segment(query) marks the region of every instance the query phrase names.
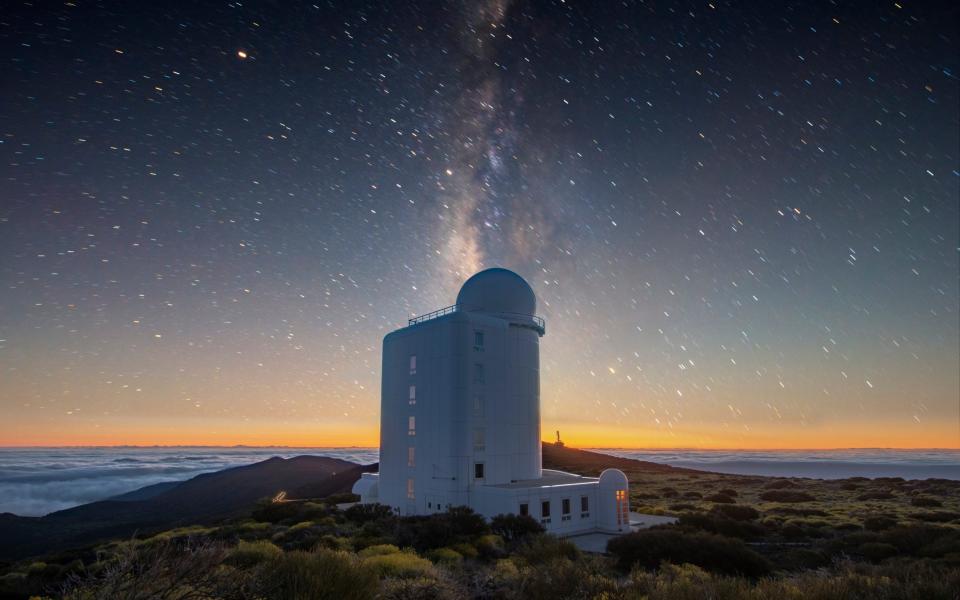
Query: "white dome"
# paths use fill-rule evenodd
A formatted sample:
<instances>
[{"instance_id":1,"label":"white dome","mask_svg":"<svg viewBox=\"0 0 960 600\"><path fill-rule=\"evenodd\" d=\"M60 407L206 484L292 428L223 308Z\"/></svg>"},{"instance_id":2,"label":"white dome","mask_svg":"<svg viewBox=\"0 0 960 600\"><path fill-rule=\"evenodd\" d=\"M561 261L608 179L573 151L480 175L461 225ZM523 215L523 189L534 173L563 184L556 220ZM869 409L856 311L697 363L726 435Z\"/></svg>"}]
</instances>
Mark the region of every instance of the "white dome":
<instances>
[{"instance_id":1,"label":"white dome","mask_svg":"<svg viewBox=\"0 0 960 600\"><path fill-rule=\"evenodd\" d=\"M468 279L463 285L458 295L456 303L460 310L495 313L512 313L524 315L534 315L536 310L536 297L530 285L520 276L512 271L502 268L491 268L477 273Z\"/></svg>"}]
</instances>

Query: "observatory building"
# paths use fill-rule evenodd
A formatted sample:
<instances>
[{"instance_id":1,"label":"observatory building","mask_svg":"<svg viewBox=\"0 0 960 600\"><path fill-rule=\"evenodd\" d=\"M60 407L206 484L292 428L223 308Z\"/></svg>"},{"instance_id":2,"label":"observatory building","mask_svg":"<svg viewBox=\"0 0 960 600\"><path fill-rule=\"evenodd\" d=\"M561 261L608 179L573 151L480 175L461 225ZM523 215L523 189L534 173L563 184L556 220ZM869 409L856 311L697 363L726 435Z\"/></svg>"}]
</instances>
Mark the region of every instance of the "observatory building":
<instances>
[{"instance_id":1,"label":"observatory building","mask_svg":"<svg viewBox=\"0 0 960 600\"><path fill-rule=\"evenodd\" d=\"M607 469L596 479L542 468L539 365L540 339L546 332L545 320L535 315L537 300L528 282L510 270L495 268L476 273L462 286L455 305L409 320L408 326L389 333L383 340L380 457L380 473L366 474L352 488L364 503L380 503L392 507L402 515L420 515L444 511L453 506L468 506L488 518L503 513L529 514L551 532L566 535L597 531L613 533L630 530L627 476L617 469Z\"/></svg>"}]
</instances>

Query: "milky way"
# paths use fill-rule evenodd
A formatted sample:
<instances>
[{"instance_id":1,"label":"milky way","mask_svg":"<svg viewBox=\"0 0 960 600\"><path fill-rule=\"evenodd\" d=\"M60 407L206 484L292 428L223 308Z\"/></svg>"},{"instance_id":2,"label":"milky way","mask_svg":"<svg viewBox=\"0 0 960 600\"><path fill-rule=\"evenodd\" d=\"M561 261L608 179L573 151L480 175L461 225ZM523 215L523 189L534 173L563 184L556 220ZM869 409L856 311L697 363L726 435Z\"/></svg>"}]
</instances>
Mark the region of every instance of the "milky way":
<instances>
[{"instance_id":1,"label":"milky way","mask_svg":"<svg viewBox=\"0 0 960 600\"><path fill-rule=\"evenodd\" d=\"M0 371L0 444L222 443L371 444L378 438L380 339L407 319L453 303L460 283L480 268L505 265L529 279L549 330L542 343L543 426L580 445L750 447L960 446L958 79L957 9L949 3L768 3L498 2L96 4L12 5L0 17Z\"/></svg>"}]
</instances>

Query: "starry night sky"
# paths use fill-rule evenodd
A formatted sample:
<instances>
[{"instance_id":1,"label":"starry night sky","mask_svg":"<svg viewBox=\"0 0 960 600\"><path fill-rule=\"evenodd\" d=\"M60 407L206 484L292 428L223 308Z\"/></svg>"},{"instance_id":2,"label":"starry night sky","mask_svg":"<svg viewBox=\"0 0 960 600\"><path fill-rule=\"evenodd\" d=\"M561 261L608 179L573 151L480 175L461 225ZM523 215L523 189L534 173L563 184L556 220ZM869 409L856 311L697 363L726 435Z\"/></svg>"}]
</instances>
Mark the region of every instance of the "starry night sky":
<instances>
[{"instance_id":1,"label":"starry night sky","mask_svg":"<svg viewBox=\"0 0 960 600\"><path fill-rule=\"evenodd\" d=\"M541 345L543 428L577 445L736 447L960 446L958 11L950 2L421 2L75 2L4 5L0 28L0 445L155 443L373 445L378 441L380 339L409 318L453 303L460 284L481 267L508 266L532 282L548 327Z\"/></svg>"}]
</instances>

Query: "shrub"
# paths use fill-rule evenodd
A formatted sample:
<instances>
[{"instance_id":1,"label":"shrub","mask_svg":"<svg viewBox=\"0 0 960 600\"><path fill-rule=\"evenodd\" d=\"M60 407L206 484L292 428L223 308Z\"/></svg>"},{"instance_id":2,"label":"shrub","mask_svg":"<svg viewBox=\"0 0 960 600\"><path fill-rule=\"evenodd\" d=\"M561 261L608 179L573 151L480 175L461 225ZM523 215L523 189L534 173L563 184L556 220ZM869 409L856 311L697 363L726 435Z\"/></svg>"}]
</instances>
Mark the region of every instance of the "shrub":
<instances>
[{"instance_id":1,"label":"shrub","mask_svg":"<svg viewBox=\"0 0 960 600\"><path fill-rule=\"evenodd\" d=\"M889 529L897 525L897 521L896 519L886 515L876 515L874 516L866 517L863 522L864 528L870 531L881 531Z\"/></svg>"},{"instance_id":2,"label":"shrub","mask_svg":"<svg viewBox=\"0 0 960 600\"><path fill-rule=\"evenodd\" d=\"M295 598L299 600L365 600L374 596L378 588L377 578L351 555L347 553L323 549L315 552L294 551L283 554L268 565L264 572L263 582L264 590L268 598Z\"/></svg>"},{"instance_id":3,"label":"shrub","mask_svg":"<svg viewBox=\"0 0 960 600\"><path fill-rule=\"evenodd\" d=\"M770 570L770 565L763 557L747 547L739 540L706 533L682 533L672 529L665 528L644 530L614 538L608 542L607 549L617 560L618 567L625 572L634 567L655 568L663 562L693 564L710 571L751 576L763 575Z\"/></svg>"},{"instance_id":4,"label":"shrub","mask_svg":"<svg viewBox=\"0 0 960 600\"><path fill-rule=\"evenodd\" d=\"M300 509L298 503L286 502L273 502L269 500L265 500L258 503L257 507L252 511L251 516L254 520L261 522L274 523L278 523L295 519L299 513Z\"/></svg>"},{"instance_id":5,"label":"shrub","mask_svg":"<svg viewBox=\"0 0 960 600\"><path fill-rule=\"evenodd\" d=\"M377 598L381 600L456 600L465 596L462 591L457 589L449 581L427 578L413 578L409 579L393 579L385 581L382 586Z\"/></svg>"},{"instance_id":6,"label":"shrub","mask_svg":"<svg viewBox=\"0 0 960 600\"><path fill-rule=\"evenodd\" d=\"M453 529L462 535L469 536L483 535L491 531L484 517L476 513L472 508L465 506L457 506L451 508L444 514L438 515L442 518L446 518Z\"/></svg>"},{"instance_id":7,"label":"shrub","mask_svg":"<svg viewBox=\"0 0 960 600\"><path fill-rule=\"evenodd\" d=\"M580 556L580 551L573 542L548 535L541 535L530 538L522 545L518 549L517 553L530 565L538 565L554 559L560 559L577 560Z\"/></svg>"},{"instance_id":8,"label":"shrub","mask_svg":"<svg viewBox=\"0 0 960 600\"><path fill-rule=\"evenodd\" d=\"M872 543L864 543L857 548L857 553L863 556L872 562L878 562L882 560L896 555L898 552L896 547L890 544L878 542Z\"/></svg>"},{"instance_id":9,"label":"shrub","mask_svg":"<svg viewBox=\"0 0 960 600\"><path fill-rule=\"evenodd\" d=\"M875 500L886 500L894 498L894 496L891 491L885 490L875 490L873 491L869 491L859 495L856 499L862 501Z\"/></svg>"},{"instance_id":10,"label":"shrub","mask_svg":"<svg viewBox=\"0 0 960 600\"><path fill-rule=\"evenodd\" d=\"M813 501L816 499L806 492L789 490L771 490L761 494L760 499L770 502L792 503Z\"/></svg>"},{"instance_id":11,"label":"shrub","mask_svg":"<svg viewBox=\"0 0 960 600\"><path fill-rule=\"evenodd\" d=\"M375 545L369 546L357 553L362 558L368 558L368 557L385 555L398 553L400 550L397 546L390 544L379 544Z\"/></svg>"},{"instance_id":12,"label":"shrub","mask_svg":"<svg viewBox=\"0 0 960 600\"><path fill-rule=\"evenodd\" d=\"M427 554L427 558L433 562L451 566L459 565L463 560L464 556L452 548L440 548L431 551Z\"/></svg>"},{"instance_id":13,"label":"shrub","mask_svg":"<svg viewBox=\"0 0 960 600\"><path fill-rule=\"evenodd\" d=\"M772 481L766 484L764 488L768 490L776 490L788 488L793 488L797 487L797 484L790 480L786 479L777 479L779 480Z\"/></svg>"},{"instance_id":14,"label":"shrub","mask_svg":"<svg viewBox=\"0 0 960 600\"><path fill-rule=\"evenodd\" d=\"M576 599L587 598L596 599L611 598L617 591L616 582L599 574L597 567L588 561L575 561L559 558L554 558L544 563L531 566L522 570L519 590L521 598L534 600Z\"/></svg>"},{"instance_id":15,"label":"shrub","mask_svg":"<svg viewBox=\"0 0 960 600\"><path fill-rule=\"evenodd\" d=\"M721 494L735 498L739 496L738 492L735 490L729 488L725 488L718 491L719 494Z\"/></svg>"},{"instance_id":16,"label":"shrub","mask_svg":"<svg viewBox=\"0 0 960 600\"><path fill-rule=\"evenodd\" d=\"M911 518L927 522L945 523L960 519L960 513L947 511L929 511L931 512L913 513L909 515Z\"/></svg>"},{"instance_id":17,"label":"shrub","mask_svg":"<svg viewBox=\"0 0 960 600\"><path fill-rule=\"evenodd\" d=\"M533 535L539 534L545 531L541 524L528 515L506 514L501 514L493 517L490 524L490 528L493 533L501 537L508 542L516 542L524 540Z\"/></svg>"},{"instance_id":18,"label":"shrub","mask_svg":"<svg viewBox=\"0 0 960 600\"><path fill-rule=\"evenodd\" d=\"M703 496L700 492L692 491L688 491L683 494L684 499L685 498L701 499Z\"/></svg>"},{"instance_id":19,"label":"shrub","mask_svg":"<svg viewBox=\"0 0 960 600\"><path fill-rule=\"evenodd\" d=\"M925 496L912 497L910 502L912 506L919 507L941 507L942 503L941 501L931 497Z\"/></svg>"},{"instance_id":20,"label":"shrub","mask_svg":"<svg viewBox=\"0 0 960 600\"><path fill-rule=\"evenodd\" d=\"M706 531L726 536L747 539L760 537L765 533L765 529L757 523L733 520L717 513L698 513L681 515L678 521L680 527L686 530L692 529ZM726 507L731 505L721 505Z\"/></svg>"},{"instance_id":21,"label":"shrub","mask_svg":"<svg viewBox=\"0 0 960 600\"><path fill-rule=\"evenodd\" d=\"M673 498L678 496L679 492L675 488L669 487L665 487L660 489L661 496L664 498Z\"/></svg>"},{"instance_id":22,"label":"shrub","mask_svg":"<svg viewBox=\"0 0 960 600\"><path fill-rule=\"evenodd\" d=\"M344 511L344 516L349 520L356 523L363 523L373 521L381 521L388 520L394 517L393 509L388 506L374 503L372 504L357 504Z\"/></svg>"},{"instance_id":23,"label":"shrub","mask_svg":"<svg viewBox=\"0 0 960 600\"><path fill-rule=\"evenodd\" d=\"M230 553L227 560L230 564L243 568L250 567L271 560L278 558L282 553L281 549L270 542L261 540L252 542L240 541L237 546Z\"/></svg>"},{"instance_id":24,"label":"shrub","mask_svg":"<svg viewBox=\"0 0 960 600\"><path fill-rule=\"evenodd\" d=\"M505 553L503 539L500 535L490 534L479 537L474 544L479 556L485 559L491 559L503 557Z\"/></svg>"},{"instance_id":25,"label":"shrub","mask_svg":"<svg viewBox=\"0 0 960 600\"><path fill-rule=\"evenodd\" d=\"M715 503L731 504L736 502L735 499L727 495L721 493L717 493L705 497L704 500Z\"/></svg>"},{"instance_id":26,"label":"shrub","mask_svg":"<svg viewBox=\"0 0 960 600\"><path fill-rule=\"evenodd\" d=\"M748 521L757 519L760 515L759 511L750 506L736 505L716 505L712 507L711 512L738 521Z\"/></svg>"},{"instance_id":27,"label":"shrub","mask_svg":"<svg viewBox=\"0 0 960 600\"><path fill-rule=\"evenodd\" d=\"M412 553L400 552L400 553L376 555L363 560L363 564L379 577L413 578L433 575L434 571L431 562Z\"/></svg>"}]
</instances>

